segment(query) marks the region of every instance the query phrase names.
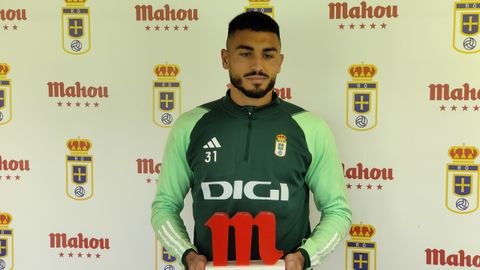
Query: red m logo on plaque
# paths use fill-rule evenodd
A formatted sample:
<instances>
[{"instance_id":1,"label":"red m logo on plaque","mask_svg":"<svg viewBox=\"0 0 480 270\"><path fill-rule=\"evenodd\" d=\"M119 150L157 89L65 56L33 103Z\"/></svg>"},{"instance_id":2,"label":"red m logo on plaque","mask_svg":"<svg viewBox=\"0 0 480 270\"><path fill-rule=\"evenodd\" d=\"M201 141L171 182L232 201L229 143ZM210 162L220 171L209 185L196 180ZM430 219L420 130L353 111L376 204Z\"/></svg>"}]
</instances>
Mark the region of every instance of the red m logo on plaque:
<instances>
[{"instance_id":1,"label":"red m logo on plaque","mask_svg":"<svg viewBox=\"0 0 480 270\"><path fill-rule=\"evenodd\" d=\"M226 266L228 263L228 243L229 227L233 227L235 232L236 265L250 265L250 261L252 234L253 226L257 226L258 230L259 246L259 255L263 262L268 265L273 265L282 257L283 252L276 249L276 230L275 215L270 212L260 212L254 219L249 212L239 212L231 218L225 213L216 213L204 224L211 229L212 234L213 266Z\"/></svg>"}]
</instances>

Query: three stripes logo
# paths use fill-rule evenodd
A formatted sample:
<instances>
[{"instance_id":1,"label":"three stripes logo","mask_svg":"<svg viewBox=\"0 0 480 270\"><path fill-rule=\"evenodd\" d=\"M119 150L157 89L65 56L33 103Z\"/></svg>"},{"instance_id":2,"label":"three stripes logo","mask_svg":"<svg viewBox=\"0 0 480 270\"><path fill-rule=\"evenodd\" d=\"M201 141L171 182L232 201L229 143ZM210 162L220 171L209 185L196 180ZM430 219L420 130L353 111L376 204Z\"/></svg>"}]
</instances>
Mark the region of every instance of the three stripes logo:
<instances>
[{"instance_id":1,"label":"three stripes logo","mask_svg":"<svg viewBox=\"0 0 480 270\"><path fill-rule=\"evenodd\" d=\"M221 148L221 145L216 137L214 137L203 146L204 149L212 149Z\"/></svg>"}]
</instances>

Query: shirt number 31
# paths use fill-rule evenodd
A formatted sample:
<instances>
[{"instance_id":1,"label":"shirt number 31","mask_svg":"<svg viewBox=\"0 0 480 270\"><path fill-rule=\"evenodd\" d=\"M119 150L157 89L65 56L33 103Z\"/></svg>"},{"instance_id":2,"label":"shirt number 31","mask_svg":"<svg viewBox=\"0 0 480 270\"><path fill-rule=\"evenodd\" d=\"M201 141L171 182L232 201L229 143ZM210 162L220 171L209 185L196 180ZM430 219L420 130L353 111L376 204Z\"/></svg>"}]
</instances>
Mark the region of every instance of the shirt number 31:
<instances>
[{"instance_id":1,"label":"shirt number 31","mask_svg":"<svg viewBox=\"0 0 480 270\"><path fill-rule=\"evenodd\" d=\"M217 151L209 151L205 152L205 157L204 161L205 163L209 163L213 161L213 162L217 162Z\"/></svg>"}]
</instances>

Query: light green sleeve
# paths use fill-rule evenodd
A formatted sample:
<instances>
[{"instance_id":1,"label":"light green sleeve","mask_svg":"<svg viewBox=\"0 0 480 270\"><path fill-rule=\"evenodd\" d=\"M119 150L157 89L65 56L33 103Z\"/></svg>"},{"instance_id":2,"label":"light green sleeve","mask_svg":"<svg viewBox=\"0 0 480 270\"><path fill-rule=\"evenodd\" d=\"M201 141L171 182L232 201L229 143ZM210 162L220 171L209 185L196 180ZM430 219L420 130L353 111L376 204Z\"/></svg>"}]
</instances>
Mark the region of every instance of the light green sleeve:
<instances>
[{"instance_id":1,"label":"light green sleeve","mask_svg":"<svg viewBox=\"0 0 480 270\"><path fill-rule=\"evenodd\" d=\"M157 238L168 251L171 254L178 258L182 258L184 252L190 249L196 249L190 240L180 214L184 206L184 199L190 188L190 182L192 179L192 172L188 164L186 155L190 142L190 135L192 130L197 122L207 111L202 108L196 108L178 117L176 122L169 135L165 149L155 198L152 204L152 211L151 222Z\"/></svg>"},{"instance_id":2,"label":"light green sleeve","mask_svg":"<svg viewBox=\"0 0 480 270\"><path fill-rule=\"evenodd\" d=\"M312 160L306 175L306 182L313 194L316 207L321 213L321 218L319 222L313 230L309 238L305 240L300 248L306 251L309 256L310 266L314 266L322 262L325 257L335 249L335 248L348 233L351 225L351 211L346 197L343 171L338 151L331 131L328 126L323 120L309 112L304 112L293 117L297 122L304 132L309 151L312 156Z\"/></svg>"}]
</instances>

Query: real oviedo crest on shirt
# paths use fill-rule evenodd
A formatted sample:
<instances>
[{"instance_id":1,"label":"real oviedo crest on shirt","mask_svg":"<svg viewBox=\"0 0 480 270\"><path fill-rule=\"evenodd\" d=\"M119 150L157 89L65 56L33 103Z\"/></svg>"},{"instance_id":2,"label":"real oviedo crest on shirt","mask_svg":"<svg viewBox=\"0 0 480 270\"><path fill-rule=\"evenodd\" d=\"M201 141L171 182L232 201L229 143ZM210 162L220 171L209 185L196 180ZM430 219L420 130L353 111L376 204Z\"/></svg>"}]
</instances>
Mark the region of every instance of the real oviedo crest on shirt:
<instances>
[{"instance_id":1,"label":"real oviedo crest on shirt","mask_svg":"<svg viewBox=\"0 0 480 270\"><path fill-rule=\"evenodd\" d=\"M154 67L154 72L157 77L157 79L153 81L153 122L159 126L167 128L173 126L174 122L181 114L181 87L180 82L176 78L180 71L179 67L177 65L169 64L159 64Z\"/></svg>"},{"instance_id":2,"label":"real oviedo crest on shirt","mask_svg":"<svg viewBox=\"0 0 480 270\"><path fill-rule=\"evenodd\" d=\"M373 77L377 72L376 66L371 64L357 64L349 66L348 72L354 80L347 82L347 107L346 120L347 126L355 130L362 131L373 129L377 124L377 110L378 96L377 92L378 86L377 82L373 82Z\"/></svg>"},{"instance_id":3,"label":"real oviedo crest on shirt","mask_svg":"<svg viewBox=\"0 0 480 270\"><path fill-rule=\"evenodd\" d=\"M75 200L85 200L90 199L93 195L93 157L87 154L93 144L89 140L77 138L79 139L72 139L68 140L67 145L70 151L70 153L66 155L66 190L68 197L69 197Z\"/></svg>"},{"instance_id":4,"label":"real oviedo crest on shirt","mask_svg":"<svg viewBox=\"0 0 480 270\"><path fill-rule=\"evenodd\" d=\"M479 201L479 164L475 164L474 161L477 157L479 152L478 148L473 146L454 146L449 149L449 155L453 162L448 164L447 163L446 184L446 205L449 210L456 213L463 214L470 213L478 209Z\"/></svg>"},{"instance_id":5,"label":"real oviedo crest on shirt","mask_svg":"<svg viewBox=\"0 0 480 270\"><path fill-rule=\"evenodd\" d=\"M480 37L479 25L480 21L480 0L465 0L454 3L454 18L453 41L453 45L454 49L462 53L470 54L472 53L476 53L480 51L480 43L479 45Z\"/></svg>"},{"instance_id":6,"label":"real oviedo crest on shirt","mask_svg":"<svg viewBox=\"0 0 480 270\"><path fill-rule=\"evenodd\" d=\"M287 145L287 136L283 134L278 134L277 136L276 134L275 147L275 152L274 150L275 155L279 157L283 157L286 155Z\"/></svg>"},{"instance_id":7,"label":"real oviedo crest on shirt","mask_svg":"<svg viewBox=\"0 0 480 270\"><path fill-rule=\"evenodd\" d=\"M84 5L87 0L65 0L67 6L62 8L62 44L64 51L71 54L78 55L83 54L89 51L91 46L90 31L90 9Z\"/></svg>"}]
</instances>

